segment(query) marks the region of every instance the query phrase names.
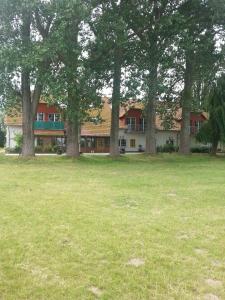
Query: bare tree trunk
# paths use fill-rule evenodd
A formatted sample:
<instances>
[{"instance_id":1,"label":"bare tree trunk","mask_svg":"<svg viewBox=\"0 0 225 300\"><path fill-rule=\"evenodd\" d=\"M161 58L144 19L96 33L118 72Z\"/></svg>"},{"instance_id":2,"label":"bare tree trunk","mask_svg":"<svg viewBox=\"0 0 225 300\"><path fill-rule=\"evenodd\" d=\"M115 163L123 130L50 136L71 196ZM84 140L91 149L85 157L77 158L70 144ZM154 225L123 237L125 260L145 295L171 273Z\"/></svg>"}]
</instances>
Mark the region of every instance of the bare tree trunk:
<instances>
[{"instance_id":1,"label":"bare tree trunk","mask_svg":"<svg viewBox=\"0 0 225 300\"><path fill-rule=\"evenodd\" d=\"M156 130L155 126L156 108L155 110L157 91L157 65L153 64L151 70L149 77L149 87L148 100L146 110L146 139L146 153L149 154L156 154Z\"/></svg>"},{"instance_id":2,"label":"bare tree trunk","mask_svg":"<svg viewBox=\"0 0 225 300\"><path fill-rule=\"evenodd\" d=\"M30 84L30 70L24 66L22 72L21 80L22 82L22 119L23 117L22 125L23 135L22 156L25 157L35 156L34 149L34 144L33 121L33 117L34 119L33 113L31 97ZM30 12L25 11L23 14L23 23L21 33L22 31L22 36L24 47L28 47L30 42L30 35L31 17L29 13Z\"/></svg>"},{"instance_id":3,"label":"bare tree trunk","mask_svg":"<svg viewBox=\"0 0 225 300\"><path fill-rule=\"evenodd\" d=\"M35 156L34 145L34 141L33 122L33 115L32 110L30 90L28 89L27 89L23 91L22 100L22 116L23 120L22 123L23 137L22 152L22 156L25 157Z\"/></svg>"},{"instance_id":4,"label":"bare tree trunk","mask_svg":"<svg viewBox=\"0 0 225 300\"><path fill-rule=\"evenodd\" d=\"M79 145L79 132L80 128L79 113L79 102L76 96L73 91L69 91L68 94L68 112L69 112L67 124L67 137L66 150L66 154L67 156L76 158L80 156Z\"/></svg>"},{"instance_id":5,"label":"bare tree trunk","mask_svg":"<svg viewBox=\"0 0 225 300\"><path fill-rule=\"evenodd\" d=\"M218 140L214 140L212 144L211 153L211 155L216 156L217 152L218 145L219 141Z\"/></svg>"},{"instance_id":6,"label":"bare tree trunk","mask_svg":"<svg viewBox=\"0 0 225 300\"><path fill-rule=\"evenodd\" d=\"M68 121L67 126L67 138L66 151L66 155L70 157L75 157L73 158L79 157L80 153L79 148L79 126L78 122L74 121Z\"/></svg>"},{"instance_id":7,"label":"bare tree trunk","mask_svg":"<svg viewBox=\"0 0 225 300\"><path fill-rule=\"evenodd\" d=\"M119 133L119 117L120 101L120 97L121 77L121 53L120 49L115 49L114 60L114 66L113 87L112 102L111 123L110 144L110 155L114 157L119 156L119 149L118 145Z\"/></svg>"},{"instance_id":8,"label":"bare tree trunk","mask_svg":"<svg viewBox=\"0 0 225 300\"><path fill-rule=\"evenodd\" d=\"M38 105L43 87L42 76L48 68L50 64L50 59L44 59L39 66L38 74L36 80L34 91L35 92L31 93L30 84L31 86L30 79L30 71L29 67L22 66L21 78L22 104L22 119L23 117L22 125L23 135L22 156L25 157L35 156L34 143L34 139L33 124L37 110ZM21 28L22 42L25 49L29 49L31 40L30 41L31 27L31 13L28 9L23 11L22 20L23 23Z\"/></svg>"},{"instance_id":9,"label":"bare tree trunk","mask_svg":"<svg viewBox=\"0 0 225 300\"><path fill-rule=\"evenodd\" d=\"M182 119L181 128L180 143L180 147L179 152L182 154L186 155L190 154L190 119L192 100L193 77L193 64L192 60L193 58L190 54L186 54L186 64L185 73L184 84L184 88L182 96Z\"/></svg>"}]
</instances>

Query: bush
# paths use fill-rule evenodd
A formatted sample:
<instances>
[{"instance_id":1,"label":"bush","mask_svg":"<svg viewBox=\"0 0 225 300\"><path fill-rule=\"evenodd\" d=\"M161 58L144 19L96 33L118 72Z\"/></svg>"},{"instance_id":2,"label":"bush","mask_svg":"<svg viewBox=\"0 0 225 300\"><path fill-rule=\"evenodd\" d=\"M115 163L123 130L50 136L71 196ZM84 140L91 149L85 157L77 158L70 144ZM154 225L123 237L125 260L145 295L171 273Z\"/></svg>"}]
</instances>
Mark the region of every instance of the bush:
<instances>
[{"instance_id":1,"label":"bush","mask_svg":"<svg viewBox=\"0 0 225 300\"><path fill-rule=\"evenodd\" d=\"M44 145L43 147L42 145L43 153L55 153L54 148L54 146L50 145Z\"/></svg>"},{"instance_id":2,"label":"bush","mask_svg":"<svg viewBox=\"0 0 225 300\"><path fill-rule=\"evenodd\" d=\"M192 153L209 153L211 152L211 148L208 146L195 146L197 147L192 147L191 150Z\"/></svg>"},{"instance_id":3,"label":"bush","mask_svg":"<svg viewBox=\"0 0 225 300\"><path fill-rule=\"evenodd\" d=\"M54 146L53 147L54 153L58 153L56 154L60 155L65 152L65 147L61 145L56 145Z\"/></svg>"},{"instance_id":4,"label":"bush","mask_svg":"<svg viewBox=\"0 0 225 300\"><path fill-rule=\"evenodd\" d=\"M43 153L43 146L37 145L35 148L35 153Z\"/></svg>"},{"instance_id":5,"label":"bush","mask_svg":"<svg viewBox=\"0 0 225 300\"><path fill-rule=\"evenodd\" d=\"M20 153L22 149L23 139L23 138L22 134L19 134L19 133L15 135L14 140L16 143L15 150L14 148L15 152L16 153Z\"/></svg>"},{"instance_id":6,"label":"bush","mask_svg":"<svg viewBox=\"0 0 225 300\"><path fill-rule=\"evenodd\" d=\"M157 146L157 152L168 153L176 152L178 151L178 147L173 145L174 144L166 144L162 146Z\"/></svg>"},{"instance_id":7,"label":"bush","mask_svg":"<svg viewBox=\"0 0 225 300\"><path fill-rule=\"evenodd\" d=\"M5 139L6 139L5 135L5 131L1 130L1 127L0 129L0 147L4 147L5 143Z\"/></svg>"}]
</instances>

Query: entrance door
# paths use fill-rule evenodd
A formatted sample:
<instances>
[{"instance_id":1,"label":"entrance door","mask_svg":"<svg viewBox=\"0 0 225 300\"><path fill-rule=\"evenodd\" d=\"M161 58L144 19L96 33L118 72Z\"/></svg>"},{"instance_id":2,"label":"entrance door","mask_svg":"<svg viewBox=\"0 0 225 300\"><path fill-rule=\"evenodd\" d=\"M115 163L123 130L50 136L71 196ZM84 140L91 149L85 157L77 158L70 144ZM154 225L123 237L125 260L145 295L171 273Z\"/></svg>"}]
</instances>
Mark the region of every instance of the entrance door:
<instances>
[{"instance_id":1,"label":"entrance door","mask_svg":"<svg viewBox=\"0 0 225 300\"><path fill-rule=\"evenodd\" d=\"M97 152L104 152L105 150L105 139L103 138L99 138L101 137L97 138L96 148Z\"/></svg>"}]
</instances>

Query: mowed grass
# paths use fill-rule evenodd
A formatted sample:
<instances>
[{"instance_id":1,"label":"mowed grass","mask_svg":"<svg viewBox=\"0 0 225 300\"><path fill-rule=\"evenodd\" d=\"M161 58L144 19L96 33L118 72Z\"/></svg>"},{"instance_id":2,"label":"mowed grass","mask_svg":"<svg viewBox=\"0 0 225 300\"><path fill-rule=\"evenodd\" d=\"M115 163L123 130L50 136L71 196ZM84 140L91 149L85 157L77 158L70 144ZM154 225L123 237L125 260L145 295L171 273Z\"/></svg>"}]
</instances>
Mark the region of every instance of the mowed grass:
<instances>
[{"instance_id":1,"label":"mowed grass","mask_svg":"<svg viewBox=\"0 0 225 300\"><path fill-rule=\"evenodd\" d=\"M85 156L76 161L62 157L40 157L28 161L24 161L15 157L5 157L1 154L0 159L0 299L123 299L132 300L145 299L225 299L225 157L215 158L207 156L182 157L177 155L160 155L150 158L144 155L127 155L115 160L108 157L92 156ZM132 265L134 258L139 266Z\"/></svg>"}]
</instances>

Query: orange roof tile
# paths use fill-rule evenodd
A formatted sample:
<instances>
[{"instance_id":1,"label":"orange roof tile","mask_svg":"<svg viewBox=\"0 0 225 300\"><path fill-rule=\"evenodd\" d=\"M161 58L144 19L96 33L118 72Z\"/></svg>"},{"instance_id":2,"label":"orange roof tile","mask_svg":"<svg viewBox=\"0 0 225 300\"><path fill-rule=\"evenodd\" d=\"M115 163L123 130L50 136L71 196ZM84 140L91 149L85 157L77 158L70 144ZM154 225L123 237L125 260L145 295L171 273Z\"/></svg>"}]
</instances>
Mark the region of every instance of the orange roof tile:
<instances>
[{"instance_id":1,"label":"orange roof tile","mask_svg":"<svg viewBox=\"0 0 225 300\"><path fill-rule=\"evenodd\" d=\"M98 124L96 124L92 122L85 122L81 127L81 135L84 136L108 136L110 135L111 117L111 106L108 99L106 98L104 98L102 102L103 102L103 106L101 111L100 112L100 116L102 120L102 122ZM98 115L99 110L95 110L97 109L90 111L90 115L93 117Z\"/></svg>"},{"instance_id":2,"label":"orange roof tile","mask_svg":"<svg viewBox=\"0 0 225 300\"><path fill-rule=\"evenodd\" d=\"M102 101L103 105L102 110L96 109L90 110L90 116L93 117L100 115L102 122L98 124L91 122L85 122L81 127L81 136L110 136L111 116L111 105L108 98L104 97ZM144 104L140 102L136 102L132 100L121 106L120 111L120 121L119 128L126 128L121 121L121 118L125 115L128 110L132 108L137 109L144 109ZM10 116L6 116L5 121L5 125L22 125L22 117L20 113L13 111ZM180 107L175 114L173 127L171 130L179 131L181 128L182 110ZM63 131L57 131L35 130L35 135L63 135ZM162 120L158 114L156 114L156 130L164 130L162 124ZM202 112L203 116L208 120L208 113ZM41 104L45 101L42 99Z\"/></svg>"}]
</instances>

